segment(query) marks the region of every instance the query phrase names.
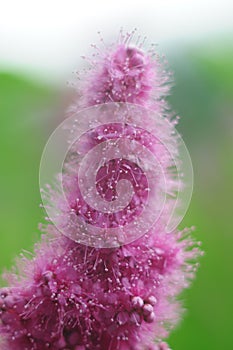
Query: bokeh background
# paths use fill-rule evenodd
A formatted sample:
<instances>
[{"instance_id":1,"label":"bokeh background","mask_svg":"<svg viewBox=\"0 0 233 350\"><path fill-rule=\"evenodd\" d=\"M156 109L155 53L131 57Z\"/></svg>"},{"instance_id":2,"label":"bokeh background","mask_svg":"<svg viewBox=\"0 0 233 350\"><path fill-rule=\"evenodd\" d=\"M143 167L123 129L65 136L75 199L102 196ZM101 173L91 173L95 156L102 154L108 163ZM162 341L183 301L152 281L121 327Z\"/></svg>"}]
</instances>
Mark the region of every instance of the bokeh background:
<instances>
[{"instance_id":1,"label":"bokeh background","mask_svg":"<svg viewBox=\"0 0 233 350\"><path fill-rule=\"evenodd\" d=\"M190 152L193 163L195 178L193 198L188 212L180 227L196 225L195 236L202 241L206 255L200 260L201 266L193 286L182 295L187 311L183 321L171 336L169 341L172 349L183 350L211 350L232 349L233 309L233 114L233 6L231 1L183 1L179 0L143 1L84 1L46 2L10 1L1 4L0 39L0 150L1 154L0 191L0 271L10 268L15 259L23 250L30 251L40 234L37 225L43 220L44 212L38 207L41 202L38 181L40 157L49 135L61 121L70 99L70 91L65 82L71 78L72 71L83 66L80 56L89 52L89 44L98 41L97 30L107 39L116 38L120 27L127 29L138 28L138 32L148 35L148 42L160 43L158 50L166 55L175 78L175 84L169 99L174 111L181 116L179 129Z\"/></svg>"}]
</instances>

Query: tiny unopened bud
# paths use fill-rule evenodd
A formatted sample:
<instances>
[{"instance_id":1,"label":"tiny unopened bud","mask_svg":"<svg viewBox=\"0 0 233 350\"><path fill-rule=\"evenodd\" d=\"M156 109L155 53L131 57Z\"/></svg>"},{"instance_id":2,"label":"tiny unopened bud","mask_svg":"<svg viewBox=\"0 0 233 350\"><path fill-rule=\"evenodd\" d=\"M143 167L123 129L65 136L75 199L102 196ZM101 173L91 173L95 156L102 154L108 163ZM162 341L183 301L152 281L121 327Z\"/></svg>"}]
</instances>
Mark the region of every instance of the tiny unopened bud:
<instances>
[{"instance_id":1,"label":"tiny unopened bud","mask_svg":"<svg viewBox=\"0 0 233 350\"><path fill-rule=\"evenodd\" d=\"M132 299L132 306L135 308L142 308L144 304L144 302L142 298L138 296L134 297Z\"/></svg>"},{"instance_id":2,"label":"tiny unopened bud","mask_svg":"<svg viewBox=\"0 0 233 350\"><path fill-rule=\"evenodd\" d=\"M143 315L147 316L148 315L152 313L153 311L153 306L150 304L145 304L143 307Z\"/></svg>"},{"instance_id":3,"label":"tiny unopened bud","mask_svg":"<svg viewBox=\"0 0 233 350\"><path fill-rule=\"evenodd\" d=\"M148 303L152 305L153 306L157 304L157 300L154 296L150 296L148 299Z\"/></svg>"},{"instance_id":4,"label":"tiny unopened bud","mask_svg":"<svg viewBox=\"0 0 233 350\"><path fill-rule=\"evenodd\" d=\"M152 323L154 321L155 317L155 313L153 312L148 315L144 317L145 322L150 323Z\"/></svg>"}]
</instances>

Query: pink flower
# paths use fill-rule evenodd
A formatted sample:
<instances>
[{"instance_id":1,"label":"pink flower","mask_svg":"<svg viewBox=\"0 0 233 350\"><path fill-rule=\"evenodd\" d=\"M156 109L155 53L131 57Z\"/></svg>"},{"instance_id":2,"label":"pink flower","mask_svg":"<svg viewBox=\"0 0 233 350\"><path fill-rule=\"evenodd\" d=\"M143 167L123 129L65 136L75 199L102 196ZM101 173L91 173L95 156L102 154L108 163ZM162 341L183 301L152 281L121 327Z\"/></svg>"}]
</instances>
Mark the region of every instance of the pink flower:
<instances>
[{"instance_id":1,"label":"pink flower","mask_svg":"<svg viewBox=\"0 0 233 350\"><path fill-rule=\"evenodd\" d=\"M77 85L78 95L82 96L81 100L74 101L71 111L78 107L76 106L84 107L111 102L124 102L136 104L148 107L154 107L152 109L160 112L164 111L167 107L164 97L169 91L171 80L171 73L164 70L165 63L154 51L153 47L149 50L147 54L142 50L142 42L136 46L128 44L135 34L134 31L125 35L121 31L120 37L118 42L106 48L101 49L95 45L93 45L95 52L90 59L83 56L90 64L90 68L88 73L80 74L81 83Z\"/></svg>"},{"instance_id":2,"label":"pink flower","mask_svg":"<svg viewBox=\"0 0 233 350\"><path fill-rule=\"evenodd\" d=\"M11 350L46 350L169 350L168 345L162 341L180 319L181 309L177 297L195 275L196 265L192 263L201 253L191 237L191 229L181 232L177 229L168 234L164 229L172 199L167 202L162 218L141 237L128 244L119 247L103 248L91 247L79 243L61 234L51 222L41 229L45 232L40 243L36 244L34 257L31 261L25 257L18 265L19 275L8 275L9 287L0 290L0 331L3 341L2 349ZM121 38L120 42L96 60L95 68L91 69L82 88L82 100L73 104L72 111L84 106L112 102L130 102L165 113L163 97L168 88L163 84L168 80L162 72L161 65L158 60L154 60L151 53L146 53L140 48L129 45L127 39ZM70 213L96 228L103 226L109 228L123 226L133 221L142 211L147 199L147 178L138 165L121 158L115 159L99 168L96 179L96 187L100 196L109 202L114 201L117 194L115 185L121 178L133 182L134 194L128 207L116 214L100 213L87 204L79 188L77 177L68 171L72 166L69 160L66 167L68 173L64 177L64 187L68 202L64 204L60 195L54 190L47 191L51 202L60 209L61 217L64 222L64 229L68 230ZM96 128L85 135L82 152L88 152L93 146L110 139L126 137L131 141L137 141L157 155L166 170L171 166L170 158L165 156L157 140L146 133L126 124L122 131L117 124L109 123L106 132L106 125ZM168 170L166 175L168 187L171 192L176 184ZM161 130L169 140L174 141L170 130Z\"/></svg>"},{"instance_id":3,"label":"pink flower","mask_svg":"<svg viewBox=\"0 0 233 350\"><path fill-rule=\"evenodd\" d=\"M26 261L20 271L21 280L1 291L1 310L2 332L9 340L5 349L74 349L78 346L88 349L149 349L155 339L160 339L167 336L169 332L169 328L174 326L180 316L179 303L174 299L184 287L188 287L189 281L193 276L195 268L188 265L188 261L198 253L196 249L190 251L191 240L182 233L165 234L161 232L150 232L138 241L117 249L95 249L80 245L59 234L54 227L49 225L41 243L36 246L34 259Z\"/></svg>"},{"instance_id":4,"label":"pink flower","mask_svg":"<svg viewBox=\"0 0 233 350\"><path fill-rule=\"evenodd\" d=\"M88 83L86 95L87 97L88 105L110 102L126 102L143 104L147 102L151 94L154 75L153 65L148 56L145 56L143 52L137 48L132 48L121 44L117 48L113 53L105 58L105 63L100 71L94 72Z\"/></svg>"}]
</instances>

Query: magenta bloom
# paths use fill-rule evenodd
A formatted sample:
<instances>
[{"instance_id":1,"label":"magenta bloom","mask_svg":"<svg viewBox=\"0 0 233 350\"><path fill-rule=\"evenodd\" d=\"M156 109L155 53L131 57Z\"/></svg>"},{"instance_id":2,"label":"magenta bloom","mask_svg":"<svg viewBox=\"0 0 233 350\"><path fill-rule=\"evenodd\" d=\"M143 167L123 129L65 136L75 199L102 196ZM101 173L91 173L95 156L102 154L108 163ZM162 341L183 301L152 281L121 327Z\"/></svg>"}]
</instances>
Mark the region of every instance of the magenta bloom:
<instances>
[{"instance_id":1,"label":"magenta bloom","mask_svg":"<svg viewBox=\"0 0 233 350\"><path fill-rule=\"evenodd\" d=\"M51 221L42 228L44 234L40 243L36 244L34 258L30 261L26 257L18 263L18 275L10 274L7 278L10 286L0 290L0 333L2 340L1 349L8 350L98 350L170 350L164 340L180 319L181 309L177 297L183 289L187 287L195 274L196 266L193 262L200 254L199 249L190 236L191 230L180 231L176 229L169 233L165 231L170 209L174 200L172 196L166 203L163 212L155 224L141 236L127 244L105 248L83 244L74 236L74 232L81 236L80 228L73 219L93 227L93 231L105 229L120 228L127 230L127 225L133 223L145 210L149 195L148 190L149 185L147 175L138 162L120 157L107 161L100 166L96 175L96 189L100 197L109 203L117 200L117 183L121 180L131 181L134 194L126 207L114 213L100 211L88 204L79 186L79 179L75 171L76 164L69 156L65 163L66 172L63 178L64 189L67 201L63 203L61 194L50 188L47 192L51 204L57 208L64 235ZM166 84L169 79L165 76L159 59L154 59L152 52L145 52L140 48L132 46L128 43L129 38L121 37L120 42L96 56L92 67L81 84L81 100L75 102L71 109L72 113L84 107L115 102L129 103L148 108L169 118L166 114L167 108L163 100L168 88ZM165 169L166 191L170 194L176 189L177 181L169 170L172 166L171 156L166 153L156 137L139 128L111 122L97 127L93 127L83 136L81 144L74 143L71 147L71 154L86 154L95 146L102 146L103 142L125 139L129 142L149 149L157 158ZM170 129L161 130L162 136L176 148L177 143ZM164 188L158 173L155 177L157 186ZM141 155L135 147L138 159ZM150 124L149 118L144 124Z\"/></svg>"},{"instance_id":2,"label":"magenta bloom","mask_svg":"<svg viewBox=\"0 0 233 350\"><path fill-rule=\"evenodd\" d=\"M145 56L142 51L136 48L127 47L121 43L116 49L113 55L104 59L105 63L98 73L94 72L92 76L90 76L88 83L86 96L88 105L110 102L128 102L132 103L145 104L151 94L154 75L153 65L148 56Z\"/></svg>"}]
</instances>

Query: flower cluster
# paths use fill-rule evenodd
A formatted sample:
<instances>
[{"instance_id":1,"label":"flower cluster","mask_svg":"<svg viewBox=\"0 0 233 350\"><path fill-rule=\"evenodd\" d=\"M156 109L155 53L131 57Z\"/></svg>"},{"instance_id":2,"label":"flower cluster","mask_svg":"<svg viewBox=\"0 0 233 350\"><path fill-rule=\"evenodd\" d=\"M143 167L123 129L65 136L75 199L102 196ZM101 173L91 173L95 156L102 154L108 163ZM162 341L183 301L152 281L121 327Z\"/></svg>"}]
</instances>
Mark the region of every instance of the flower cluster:
<instances>
[{"instance_id":1,"label":"flower cluster","mask_svg":"<svg viewBox=\"0 0 233 350\"><path fill-rule=\"evenodd\" d=\"M180 319L181 307L177 297L183 289L187 287L195 274L197 264L192 262L200 255L199 247L191 239L191 230L180 231L176 229L169 234L163 229L168 207L162 219L153 226L141 237L128 244L117 247L101 248L84 245L64 235L50 222L40 229L44 231L41 242L36 244L33 259L22 258L18 264L18 274L8 274L9 287L0 289L0 331L3 350L141 350L170 350L164 340ZM101 53L94 60L81 88L82 93L81 102L75 102L72 109L110 102L125 102L135 104L165 113L163 98L168 88L166 84L169 79L165 77L159 61L155 59L151 52L144 52L141 47L132 46L129 41L130 36L121 36L120 42ZM115 200L116 189L112 184L119 180L120 176L125 180L135 175L135 194L127 210L119 216L100 214L87 205L78 188L77 177L72 177L72 171L65 181L65 187L69 210L84 221L101 227L103 222L108 227L123 226L140 214L147 197L147 180L134 163L134 172L126 172L131 165L127 160L117 159L100 168L97 175L96 184L99 195L107 201ZM101 128L87 134L87 144L101 142L100 136L106 139L118 137L123 134L132 137L132 130L125 124L124 133L115 125L110 123L106 134ZM133 139L148 144L154 152L161 152L156 140L151 139L145 132L139 135L134 133ZM60 206L61 199L54 190L48 192L52 202ZM170 163L168 159L162 158L163 166L169 170ZM168 179L172 182L172 175L167 175ZM167 139L172 138L173 134L168 134Z\"/></svg>"}]
</instances>

